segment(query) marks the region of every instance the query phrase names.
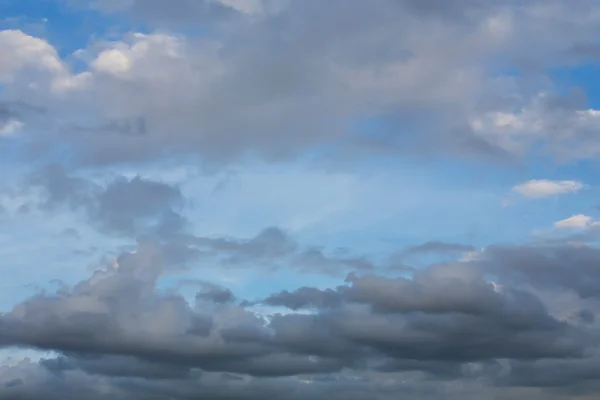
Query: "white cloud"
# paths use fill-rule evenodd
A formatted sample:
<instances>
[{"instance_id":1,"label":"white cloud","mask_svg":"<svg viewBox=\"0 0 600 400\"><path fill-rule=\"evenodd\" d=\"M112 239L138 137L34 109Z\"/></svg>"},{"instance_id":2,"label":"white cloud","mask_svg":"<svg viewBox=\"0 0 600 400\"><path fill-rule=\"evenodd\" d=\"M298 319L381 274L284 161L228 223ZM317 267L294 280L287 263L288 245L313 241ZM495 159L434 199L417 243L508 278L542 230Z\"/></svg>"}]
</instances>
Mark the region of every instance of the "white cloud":
<instances>
[{"instance_id":1,"label":"white cloud","mask_svg":"<svg viewBox=\"0 0 600 400\"><path fill-rule=\"evenodd\" d=\"M140 69L149 68L148 62L150 58L169 58L173 60L183 56L180 52L185 43L175 36L160 34L153 34L149 35L138 33L134 33L129 40L116 42L109 44L107 48L99 52L96 57L90 64L91 69L100 73L106 73L116 75L120 78L124 78L129 73L130 77L134 78L136 73L141 73ZM137 71L133 68L137 67Z\"/></svg>"},{"instance_id":2,"label":"white cloud","mask_svg":"<svg viewBox=\"0 0 600 400\"><path fill-rule=\"evenodd\" d=\"M542 198L544 197L560 195L576 193L583 189L586 186L581 182L570 180L565 180L557 181L542 179L534 179L515 186L511 189L527 198Z\"/></svg>"},{"instance_id":3,"label":"white cloud","mask_svg":"<svg viewBox=\"0 0 600 400\"><path fill-rule=\"evenodd\" d=\"M18 132L23 126L23 122L13 118L9 118L3 125L0 125L0 136L11 136Z\"/></svg>"},{"instance_id":4,"label":"white cloud","mask_svg":"<svg viewBox=\"0 0 600 400\"><path fill-rule=\"evenodd\" d=\"M464 252L458 260L458 262L468 262L475 261L483 254L484 250L485 249L477 249L470 251Z\"/></svg>"},{"instance_id":5,"label":"white cloud","mask_svg":"<svg viewBox=\"0 0 600 400\"><path fill-rule=\"evenodd\" d=\"M116 74L123 73L127 71L131 68L131 63L129 58L124 52L117 49L111 49L100 53L96 59L92 64L93 68L98 71L111 73Z\"/></svg>"},{"instance_id":6,"label":"white cloud","mask_svg":"<svg viewBox=\"0 0 600 400\"><path fill-rule=\"evenodd\" d=\"M540 144L542 149L560 160L577 160L594 158L600 155L600 143L596 140L596 136L589 133L600 130L600 110L586 108L576 93L562 97L548 92L540 92L528 98L516 98L514 110L496 110L474 115L469 120L470 127L477 134L494 144L511 152L521 152L536 144Z\"/></svg>"},{"instance_id":7,"label":"white cloud","mask_svg":"<svg viewBox=\"0 0 600 400\"><path fill-rule=\"evenodd\" d=\"M28 35L18 30L4 30L0 32L0 52L3 56L0 59L0 81L9 82L13 80L16 74L24 70L30 71L35 70L49 72L52 74L62 74L66 72L65 68L56 51L49 43L42 39Z\"/></svg>"},{"instance_id":8,"label":"white cloud","mask_svg":"<svg viewBox=\"0 0 600 400\"><path fill-rule=\"evenodd\" d=\"M577 214L565 219L558 221L554 223L554 227L558 229L581 228L585 228L591 226L593 221L592 217L581 214Z\"/></svg>"}]
</instances>

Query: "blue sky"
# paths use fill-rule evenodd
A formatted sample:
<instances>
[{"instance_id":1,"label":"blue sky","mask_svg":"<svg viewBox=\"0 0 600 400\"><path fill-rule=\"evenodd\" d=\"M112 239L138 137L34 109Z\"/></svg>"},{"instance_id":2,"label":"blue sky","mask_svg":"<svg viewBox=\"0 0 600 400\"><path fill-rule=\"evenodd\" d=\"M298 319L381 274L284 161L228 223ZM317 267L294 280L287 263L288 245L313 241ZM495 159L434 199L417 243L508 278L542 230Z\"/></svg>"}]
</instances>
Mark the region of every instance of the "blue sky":
<instances>
[{"instance_id":1,"label":"blue sky","mask_svg":"<svg viewBox=\"0 0 600 400\"><path fill-rule=\"evenodd\" d=\"M129 361L134 379L145 376L143 368L186 368L191 375L179 392L165 382L164 399L188 400L186 392L204 378L220 392L229 373L244 376L250 388L276 390L305 381L315 385L307 398L331 392L324 380L379 379L383 370L356 367L390 361L393 384L411 382L393 393L417 393L424 400L432 393L447 398L521 398L588 399L600 394L600 375L588 385L574 379L560 391L510 377L489 376L486 366L507 361L514 368L537 369L513 354L488 354L463 361L405 359L374 344L359 348L369 357L348 365L332 356L317 368L266 378L253 370L257 364L178 365L176 348L167 362L138 353L94 348L84 337L74 353L59 340L36 341L8 330L14 320L33 331L56 321L56 337L89 330L86 313L105 313L108 329L154 338L167 349L181 318L210 315L215 324L205 340L227 341L225 326L254 338L262 330L283 334L307 312L325 319L337 314L338 330L357 328L342 340L358 340L368 329L348 316L358 312L375 327L392 302L407 301L386 323L405 317L400 325L379 329L387 334L412 327L413 315L399 315L408 309L425 314L441 298L450 305L435 316L454 318L466 311L451 309L459 291L477 304L478 286L505 285L536 299L556 322L597 338L596 322L584 326L564 316L565 308L600 314L600 302L574 283L596 282L585 261L596 248L600 213L600 98L599 73L600 6L593 1L533 0L520 6L509 0L452 3L379 0L317 3L292 0L179 0L167 1L0 0L0 289L0 397L44 393L43 374L70 365L82 376L68 383L102 400L101 385L116 398L143 398L146 381L133 393L102 373ZM111 312L105 291L126 298L139 325L132 327ZM261 357L262 368L282 369L286 357L323 357L294 348ZM544 287L547 276L530 277L537 258L527 252L541 251L554 284ZM291 306L280 293L320 296L307 308ZM599 361L597 344L589 344L585 368ZM104 365L96 368L81 361L89 354L100 354ZM480 365L483 381L464 374L467 365ZM370 381L375 390L368 397L388 399L378 380ZM565 360L555 355L538 357L552 368ZM510 296L493 288L492 293L512 311ZM557 265L572 267L573 283L558 273ZM337 306L313 306L335 292ZM456 276L469 282L467 289L452 289ZM169 296L172 290L186 305L181 312ZM466 353L459 345L443 342L439 348ZM423 302L403 300L402 293L428 297ZM291 321L275 326L276 314ZM137 296L118 291L119 282ZM233 301L213 300L229 292ZM146 317L148 310L155 310L156 323ZM299 358L290 371L309 359Z\"/></svg>"}]
</instances>

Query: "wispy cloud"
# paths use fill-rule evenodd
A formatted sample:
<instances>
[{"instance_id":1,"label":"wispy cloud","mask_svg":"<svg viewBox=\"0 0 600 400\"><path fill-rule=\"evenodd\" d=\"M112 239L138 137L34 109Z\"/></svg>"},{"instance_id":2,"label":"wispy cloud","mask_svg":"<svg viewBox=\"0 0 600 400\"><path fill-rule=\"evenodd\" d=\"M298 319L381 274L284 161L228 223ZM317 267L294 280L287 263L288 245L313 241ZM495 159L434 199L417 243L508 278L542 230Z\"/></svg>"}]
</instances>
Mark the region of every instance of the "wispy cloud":
<instances>
[{"instance_id":1,"label":"wispy cloud","mask_svg":"<svg viewBox=\"0 0 600 400\"><path fill-rule=\"evenodd\" d=\"M517 193L527 198L533 198L531 199L539 198L577 193L586 187L586 185L578 181L570 180L558 180L534 179L517 185L512 188L512 191Z\"/></svg>"}]
</instances>

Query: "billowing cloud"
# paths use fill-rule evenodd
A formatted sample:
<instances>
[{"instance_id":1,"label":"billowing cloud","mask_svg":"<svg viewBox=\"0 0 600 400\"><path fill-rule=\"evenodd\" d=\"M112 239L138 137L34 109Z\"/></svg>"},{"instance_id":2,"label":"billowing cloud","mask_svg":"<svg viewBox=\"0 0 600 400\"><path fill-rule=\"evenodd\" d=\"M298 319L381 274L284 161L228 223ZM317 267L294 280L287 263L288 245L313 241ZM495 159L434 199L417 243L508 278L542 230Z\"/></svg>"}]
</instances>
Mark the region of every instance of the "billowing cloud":
<instances>
[{"instance_id":1,"label":"billowing cloud","mask_svg":"<svg viewBox=\"0 0 600 400\"><path fill-rule=\"evenodd\" d=\"M492 249L490 255L509 271L502 286L486 281L484 271L468 262L432 266L407 278L351 274L343 284L331 289L301 288L296 291L276 293L259 302L308 312L293 312L265 317L243 303L237 303L230 291L202 281L194 300L157 287L161 276L171 270L172 259L166 249L154 243L144 242L133 252L122 253L115 265L95 272L90 278L52 294L40 294L25 301L0 317L0 345L53 350L61 355L35 363L27 362L0 370L0 393L5 397L28 395L41 400L42 389L53 392L68 383L67 393L88 392L92 398L113 395L142 399L158 387L162 388L156 398L188 399L187 389L193 387L216 398L254 399L254 393L274 393L275 398L284 398L286 390L296 390L300 399L335 390L343 382L355 381L356 390L387 399L388 393L376 383L387 375L396 379L410 379L408 386L393 383L393 393L411 393L413 384L426 392L415 392L416 398L430 399L427 393L443 393L444 382L459 380L469 387L484 378L490 390L500 392L502 387L537 386L545 388L553 386L540 380L545 369L569 364L574 372L564 379L575 385L588 379L598 362L594 355L597 344L592 333L593 316L573 322L558 317L545 297L510 281L514 271L527 272L525 276L565 288L584 277L586 269L569 270L572 280L558 274L563 249L545 249L546 260L536 269L527 268L531 261L521 249ZM523 254L520 258L510 257L510 253ZM588 280L590 290L596 280ZM591 314L582 308L580 315Z\"/></svg>"},{"instance_id":2,"label":"billowing cloud","mask_svg":"<svg viewBox=\"0 0 600 400\"><path fill-rule=\"evenodd\" d=\"M74 210L82 209L96 227L110 232L132 236L143 235L168 235L182 231L186 224L186 220L180 213L185 201L179 189L168 184L144 179L138 176L131 179L122 177L114 180L104 187L86 179L69 175L65 167L55 164L34 172L24 188L37 187L43 188L41 207L52 209L67 206Z\"/></svg>"},{"instance_id":3,"label":"billowing cloud","mask_svg":"<svg viewBox=\"0 0 600 400\"><path fill-rule=\"evenodd\" d=\"M184 154L199 155L207 164L220 164L255 156L268 160L283 160L327 148L335 158L375 155L443 154L509 161L540 139L557 152L560 146L585 151L580 157L589 157L593 144L586 133L595 112L581 105L547 100L541 93L553 90L552 84L530 93L514 75L498 77L498 71L528 65L544 66L579 61L584 55L573 50L584 46L599 30L593 3L586 0L568 8L562 1L535 1L514 9L513 1L466 1L450 8L441 2L381 1L366 5L363 1L318 3L295 1L178 1L167 6L155 1L92 1L93 9L135 18L161 30L128 34L116 40L97 42L64 58L50 42L15 30L2 32L1 40L6 60L0 67L0 76L10 99L32 103L47 110L46 117L29 127L30 136L40 125L53 130L36 136L32 145L38 152L65 145L80 162L98 164L138 161ZM571 117L562 120L560 142L555 135L528 135L530 125L543 132L555 122L537 123L537 117L527 117L529 104L543 102L543 108L565 109ZM177 27L196 27L203 25L211 34L191 36L178 33ZM531 32L551 32L559 24L569 35L536 35ZM371 120L377 129L367 134L356 129ZM502 131L506 126L519 131L519 138ZM73 2L85 7L90 2Z\"/></svg>"}]
</instances>

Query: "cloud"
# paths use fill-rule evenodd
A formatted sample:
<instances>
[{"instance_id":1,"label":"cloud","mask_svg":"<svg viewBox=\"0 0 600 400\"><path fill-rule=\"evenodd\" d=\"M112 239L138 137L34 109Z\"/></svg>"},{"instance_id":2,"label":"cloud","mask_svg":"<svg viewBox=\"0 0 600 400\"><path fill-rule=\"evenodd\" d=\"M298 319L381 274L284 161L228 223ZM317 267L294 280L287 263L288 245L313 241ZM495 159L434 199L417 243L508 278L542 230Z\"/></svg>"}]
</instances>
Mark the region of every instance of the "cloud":
<instances>
[{"instance_id":1,"label":"cloud","mask_svg":"<svg viewBox=\"0 0 600 400\"><path fill-rule=\"evenodd\" d=\"M400 255L405 257L408 256L420 255L429 254L449 254L471 252L476 249L472 246L459 243L452 243L437 241L430 241L416 246L409 247L401 252Z\"/></svg>"},{"instance_id":2,"label":"cloud","mask_svg":"<svg viewBox=\"0 0 600 400\"><path fill-rule=\"evenodd\" d=\"M71 3L85 7L91 7L107 13L126 13L131 14L136 18L160 27L177 27L204 24L210 24L216 21L222 21L236 17L239 12L251 6L260 6L261 1L250 1L246 7L240 7L238 2L234 1L190 0L177 0L173 3L173 7L165 7L163 2L153 0L149 1L133 0L120 1L110 0L95 0L91 2L75 0Z\"/></svg>"},{"instance_id":3,"label":"cloud","mask_svg":"<svg viewBox=\"0 0 600 400\"><path fill-rule=\"evenodd\" d=\"M0 136L11 136L18 132L23 126L23 122L20 121L16 119L11 118L6 121L0 129Z\"/></svg>"},{"instance_id":4,"label":"cloud","mask_svg":"<svg viewBox=\"0 0 600 400\"><path fill-rule=\"evenodd\" d=\"M230 303L235 300L235 296L231 290L206 282L202 282L201 285L202 289L196 295L197 299L207 300L217 304L221 304Z\"/></svg>"},{"instance_id":5,"label":"cloud","mask_svg":"<svg viewBox=\"0 0 600 400\"><path fill-rule=\"evenodd\" d=\"M144 231L143 225L149 219L158 218L158 222L149 222L156 225L155 230L162 235L181 231L186 223L185 218L177 211L184 207L184 199L179 189L164 183L145 180L138 176L131 179L118 179L109 184L96 198L97 204L94 217L101 221L105 227L112 230L134 234L138 232Z\"/></svg>"},{"instance_id":6,"label":"cloud","mask_svg":"<svg viewBox=\"0 0 600 400\"><path fill-rule=\"evenodd\" d=\"M277 227L270 227L262 230L252 237L248 238L184 235L175 237L170 243L177 249L186 249L206 260L214 260L224 267L273 269L288 268L304 272L316 272L327 275L338 276L349 271L369 271L376 268L376 263L365 256L355 255L349 252L329 251L311 246L304 246L299 243L287 232Z\"/></svg>"},{"instance_id":7,"label":"cloud","mask_svg":"<svg viewBox=\"0 0 600 400\"><path fill-rule=\"evenodd\" d=\"M30 118L34 114L39 115L40 110L33 109L26 104L17 102L0 102L0 137L10 137L18 134L25 125L22 119L27 117Z\"/></svg>"},{"instance_id":8,"label":"cloud","mask_svg":"<svg viewBox=\"0 0 600 400\"><path fill-rule=\"evenodd\" d=\"M18 31L2 31L3 53L8 55L0 74L10 98L31 103L48 110L43 120L22 120L32 138L29 149L39 155L57 147L68 150L79 163L100 165L195 155L208 165L222 165L256 157L269 161L288 160L328 148L327 160L336 164L347 158L362 160L383 154L470 157L512 163L528 149L528 144L512 145L512 135L497 131L496 126L525 125L508 111L525 108L553 85L526 90L517 76L498 76L498 71L518 67L516 60L541 67L572 61L563 50L581 44L597 33L598 25L592 3L585 1L571 8L558 1L547 2L535 1L515 10L513 2L466 1L450 9L439 1L426 2L377 0L372 6L357 0L320 4L297 1L273 1L233 2L179 0L168 7L158 1L97 1L80 5L146 22L151 28L149 33L131 33L110 41L98 41L63 58L49 42ZM581 130L579 120L594 113L580 107L571 108L560 132L582 131L580 135L562 135L561 145L592 148L592 139ZM183 27L203 25L211 34L198 36L181 34ZM551 32L558 23L569 35L535 35L530 32ZM377 128L366 133L356 128L371 120ZM495 120L493 129L487 129L489 118ZM543 138L558 149L550 135ZM553 103L544 99L545 110ZM44 126L44 134L36 134Z\"/></svg>"},{"instance_id":9,"label":"cloud","mask_svg":"<svg viewBox=\"0 0 600 400\"><path fill-rule=\"evenodd\" d=\"M270 296L264 300L264 304L275 306L283 306L296 311L296 310L309 308L324 309L337 307L341 304L342 298L338 292L332 289L322 290L309 287L302 287L292 292L284 291Z\"/></svg>"},{"instance_id":10,"label":"cloud","mask_svg":"<svg viewBox=\"0 0 600 400\"><path fill-rule=\"evenodd\" d=\"M119 398L192 398L192 393L220 398L254 399L269 393L283 400L287 391L296 390L298 400L331 392L343 399L356 390L363 396L369 394L391 399L399 393L413 393L420 400L448 390L443 382L460 382L467 387L482 379L494 383L486 390L499 391L504 387L527 385L546 387L539 379L541 372L517 373L536 367L541 359L557 365L572 363L575 372L566 379L577 386L598 363L587 355L597 344L586 327L555 317L545 297L512 284L510 268L502 287L487 282L482 271L471 263L454 263L431 266L407 279L372 275L350 275L345 283L330 289L302 288L296 291L275 293L263 300L266 304L313 311L270 315L266 318L243 304L236 304L232 293L208 282L198 282L199 292L191 302L178 293L159 289L160 277L170 272L174 261L168 249L155 243L141 242L135 251L121 254L115 266L95 271L91 277L58 292L35 295L0 316L0 345L53 350L60 355L35 363L30 361L0 368L0 394L6 399L25 395L40 400L47 393L88 393L90 398L102 398L108 393ZM530 270L531 278L554 277L557 285L568 285L570 281L541 269ZM506 267L530 265L516 263L504 253L490 253ZM562 264L559 253L548 253L548 266ZM586 268L569 271L574 279L583 278ZM380 386L385 376L394 377L392 386ZM397 379L409 379L410 385L401 385ZM505 371L502 361L514 367Z\"/></svg>"},{"instance_id":11,"label":"cloud","mask_svg":"<svg viewBox=\"0 0 600 400\"><path fill-rule=\"evenodd\" d=\"M471 122L471 128L488 138L491 142L510 150L521 152L532 146L538 146L544 153L553 157L560 162L566 162L591 159L598 155L599 148L593 137L593 132L597 130L600 120L600 111L587 106L586 94L581 89L575 89L564 95L559 95L548 92L542 92L529 98L523 98L517 101L513 109L499 110L488 112L474 118Z\"/></svg>"},{"instance_id":12,"label":"cloud","mask_svg":"<svg viewBox=\"0 0 600 400\"><path fill-rule=\"evenodd\" d=\"M53 210L66 206L75 211L80 209L84 211L92 223L102 230L123 235L136 236L142 234L163 236L181 232L188 221L179 213L185 202L179 189L164 183L143 179L139 176L129 179L121 177L114 180L104 187L86 179L69 175L66 169L60 165L54 164L33 173L23 190L38 187L43 189L42 208Z\"/></svg>"},{"instance_id":13,"label":"cloud","mask_svg":"<svg viewBox=\"0 0 600 400\"><path fill-rule=\"evenodd\" d=\"M593 221L592 217L587 216L582 214L577 214L565 219L558 221L554 223L554 227L559 229L578 228L585 228L590 226Z\"/></svg>"},{"instance_id":14,"label":"cloud","mask_svg":"<svg viewBox=\"0 0 600 400\"><path fill-rule=\"evenodd\" d=\"M597 291L600 279L595 267L600 254L598 248L587 245L575 246L563 241L555 244L539 245L502 246L496 245L487 247L479 256L475 262L479 263L510 282L520 281L541 289L550 288L573 291L583 298L594 298L598 296ZM576 273L572 272L571 266L576 266Z\"/></svg>"},{"instance_id":15,"label":"cloud","mask_svg":"<svg viewBox=\"0 0 600 400\"><path fill-rule=\"evenodd\" d=\"M45 73L51 76L63 75L68 71L60 59L55 49L47 42L42 39L30 36L18 30L4 30L0 32L0 50L5 54L11 54L11 57L4 58L0 64L0 81L6 82L10 82L18 78L18 74L25 72Z\"/></svg>"},{"instance_id":16,"label":"cloud","mask_svg":"<svg viewBox=\"0 0 600 400\"><path fill-rule=\"evenodd\" d=\"M368 271L375 268L375 263L366 256L346 251L328 251L318 247L301 244L286 230L273 226L262 229L253 236L243 238L224 235L198 235L193 232L193 223L186 217L185 212L188 201L177 186L136 176L128 179L122 176L112 177L105 183L99 183L70 173L61 165L53 164L34 171L22 184L20 191L27 199L22 209L37 209L52 213L68 211L83 214L84 221L99 232L119 237L156 240L182 260L196 259L211 260L225 267L238 268L258 268L269 269L292 268L299 271L337 275L349 271Z\"/></svg>"},{"instance_id":17,"label":"cloud","mask_svg":"<svg viewBox=\"0 0 600 400\"><path fill-rule=\"evenodd\" d=\"M576 193L585 188L585 185L581 182L569 180L555 181L543 179L534 179L515 186L511 189L515 192L527 198L539 198Z\"/></svg>"},{"instance_id":18,"label":"cloud","mask_svg":"<svg viewBox=\"0 0 600 400\"><path fill-rule=\"evenodd\" d=\"M76 177L70 176L63 166L58 164L54 164L33 173L27 183L27 188L31 186L38 186L43 188L45 192L45 199L42 207L50 209L62 206L68 206L75 209L81 206L85 206L91 201L92 193L96 188L92 182Z\"/></svg>"}]
</instances>

